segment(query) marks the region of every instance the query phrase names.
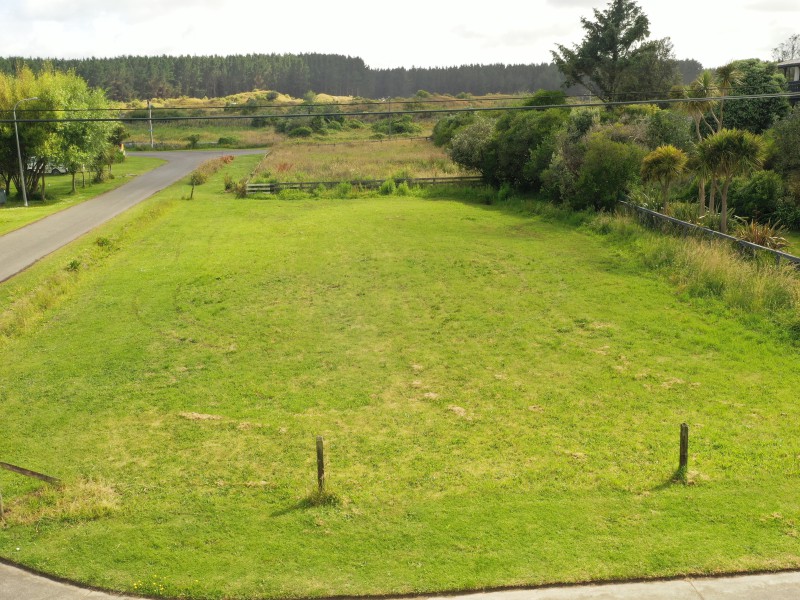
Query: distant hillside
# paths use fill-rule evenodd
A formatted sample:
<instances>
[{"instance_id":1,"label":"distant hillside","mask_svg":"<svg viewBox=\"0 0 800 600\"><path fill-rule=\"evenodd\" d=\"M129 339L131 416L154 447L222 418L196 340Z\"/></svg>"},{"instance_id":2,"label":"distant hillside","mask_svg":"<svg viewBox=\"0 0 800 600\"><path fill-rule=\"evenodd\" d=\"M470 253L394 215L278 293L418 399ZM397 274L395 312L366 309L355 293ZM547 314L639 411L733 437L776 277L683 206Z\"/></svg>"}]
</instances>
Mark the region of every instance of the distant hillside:
<instances>
[{"instance_id":1,"label":"distant hillside","mask_svg":"<svg viewBox=\"0 0 800 600\"><path fill-rule=\"evenodd\" d=\"M222 97L255 89L275 90L299 97L311 90L320 93L371 98L408 97L421 90L442 94L456 95L463 92L478 95L497 93L511 94L560 87L565 79L554 65L547 63L523 65L465 65L452 67L375 69L368 67L361 58L326 54L251 54L230 56L178 56L97 58L81 59L0 58L0 72L13 73L19 64L24 63L37 71L48 63L60 70L73 70L92 86L105 89L111 99L125 101L134 99L188 97ZM696 61L677 61L685 79L693 79L686 74L702 68Z\"/></svg>"}]
</instances>

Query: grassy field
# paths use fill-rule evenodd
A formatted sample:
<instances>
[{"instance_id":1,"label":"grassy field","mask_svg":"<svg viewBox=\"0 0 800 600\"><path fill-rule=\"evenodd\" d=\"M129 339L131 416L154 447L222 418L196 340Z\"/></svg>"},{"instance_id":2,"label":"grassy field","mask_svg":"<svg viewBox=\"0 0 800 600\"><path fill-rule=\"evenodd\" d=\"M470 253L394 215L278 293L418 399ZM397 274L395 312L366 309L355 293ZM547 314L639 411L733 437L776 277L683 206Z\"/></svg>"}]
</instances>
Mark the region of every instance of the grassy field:
<instances>
[{"instance_id":1,"label":"grassy field","mask_svg":"<svg viewBox=\"0 0 800 600\"><path fill-rule=\"evenodd\" d=\"M154 143L158 146L165 145L171 148L187 148L189 144L188 137L195 134L199 136L198 146L204 148L215 147L220 138L228 138L235 142L229 146L240 148L250 148L271 146L277 143L282 139L281 135L275 133L272 127L260 128L252 128L244 121L221 122L217 121L187 121L183 122L170 122L154 123ZM126 125L130 138L125 142L130 146L134 145L139 149L149 149L150 138L149 129L145 122Z\"/></svg>"},{"instance_id":2,"label":"grassy field","mask_svg":"<svg viewBox=\"0 0 800 600\"><path fill-rule=\"evenodd\" d=\"M362 140L358 142L322 143L312 144L307 142L283 144L271 151L257 169L254 181L348 181L360 179L370 179L428 177L445 177L463 174L442 149L423 139L398 139Z\"/></svg>"},{"instance_id":3,"label":"grassy field","mask_svg":"<svg viewBox=\"0 0 800 600\"><path fill-rule=\"evenodd\" d=\"M4 207L0 207L0 235L28 224L41 218L102 194L122 185L134 177L155 168L165 162L159 159L130 156L124 163L114 166L114 178L98 184L90 184L91 174L87 174L86 187L82 187L80 175L77 179L76 193L72 193L71 175L48 176L46 186L46 201L36 200L29 198L29 206L24 208L21 197L13 195Z\"/></svg>"},{"instance_id":4,"label":"grassy field","mask_svg":"<svg viewBox=\"0 0 800 600\"><path fill-rule=\"evenodd\" d=\"M694 300L642 266L630 246L566 223L448 198L385 197L305 200L238 200L220 194L222 172L184 202L185 185L164 193L0 289L7 313L46 278L67 277L64 294L27 329L7 329L1 344L8 366L0 375L4 422L0 459L58 476L65 482L59 490L0 470L7 522L0 530L0 556L57 575L128 592L198 598L261 598L398 593L800 567L800 469L798 349L765 318L735 314L714 300ZM326 437L330 499L315 504L315 435ZM680 422L692 428L688 485L675 481ZM234 176L252 169L254 158L235 159ZM62 267L77 255L85 266L65 274Z\"/></svg>"},{"instance_id":5,"label":"grassy field","mask_svg":"<svg viewBox=\"0 0 800 600\"><path fill-rule=\"evenodd\" d=\"M249 148L258 147L269 147L284 143L288 138L284 135L276 132L272 126L254 128L249 125L249 120L203 120L199 121L167 121L154 123L154 143L156 147L179 148L189 148L189 136L195 134L199 136L198 147L207 148L217 147L217 143L224 137L227 141L223 147ZM314 134L313 139L320 143L345 143L362 142L375 136L375 132L368 125L357 129L346 128L340 131L329 131L324 134ZM134 145L140 149L148 149L150 141L149 129L146 123L134 123L126 126L131 136L126 143L130 146ZM429 119L422 120L415 120L423 129L419 136L429 136L436 121Z\"/></svg>"}]
</instances>

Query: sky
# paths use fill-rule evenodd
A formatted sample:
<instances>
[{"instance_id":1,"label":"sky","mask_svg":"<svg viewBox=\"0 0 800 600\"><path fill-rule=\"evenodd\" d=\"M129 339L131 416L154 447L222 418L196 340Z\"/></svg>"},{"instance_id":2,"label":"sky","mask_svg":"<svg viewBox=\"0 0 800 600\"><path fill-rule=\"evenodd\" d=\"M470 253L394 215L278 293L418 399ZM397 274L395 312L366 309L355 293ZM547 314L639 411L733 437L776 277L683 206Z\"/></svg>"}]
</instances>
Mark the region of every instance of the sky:
<instances>
[{"instance_id":1,"label":"sky","mask_svg":"<svg viewBox=\"0 0 800 600\"><path fill-rule=\"evenodd\" d=\"M523 64L549 62L556 43L571 46L583 39L580 17L593 18L592 8L605 9L608 0L494 0L480 3L428 0L385 2L358 0L308 0L304 2L273 0L2 0L0 7L0 56L59 58L106 57L129 55L224 55L258 53L328 53L362 57L370 68L451 66L465 64ZM800 0L639 0L638 4L650 20L651 38L671 37L677 59L695 59L712 68L740 58L770 59L774 47L800 31Z\"/></svg>"}]
</instances>

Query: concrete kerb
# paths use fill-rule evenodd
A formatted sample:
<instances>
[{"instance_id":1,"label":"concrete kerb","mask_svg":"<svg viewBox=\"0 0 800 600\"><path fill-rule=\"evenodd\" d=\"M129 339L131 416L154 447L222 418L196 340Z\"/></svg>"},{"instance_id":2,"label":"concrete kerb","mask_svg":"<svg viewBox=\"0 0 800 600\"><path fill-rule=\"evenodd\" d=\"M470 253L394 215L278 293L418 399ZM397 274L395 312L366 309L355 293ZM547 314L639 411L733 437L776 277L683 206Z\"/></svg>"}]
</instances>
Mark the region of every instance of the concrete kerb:
<instances>
[{"instance_id":1,"label":"concrete kerb","mask_svg":"<svg viewBox=\"0 0 800 600\"><path fill-rule=\"evenodd\" d=\"M373 600L447 598L451 600L797 600L800 596L800 571L788 570L774 572L741 574L721 576L704 576L653 580L623 581L575 585L555 585L531 588L498 589L489 591L364 597ZM134 600L143 596L124 596L117 592L88 587L80 587L69 581L37 572L0 558L0 600ZM347 600L353 597L336 597L336 600Z\"/></svg>"}]
</instances>

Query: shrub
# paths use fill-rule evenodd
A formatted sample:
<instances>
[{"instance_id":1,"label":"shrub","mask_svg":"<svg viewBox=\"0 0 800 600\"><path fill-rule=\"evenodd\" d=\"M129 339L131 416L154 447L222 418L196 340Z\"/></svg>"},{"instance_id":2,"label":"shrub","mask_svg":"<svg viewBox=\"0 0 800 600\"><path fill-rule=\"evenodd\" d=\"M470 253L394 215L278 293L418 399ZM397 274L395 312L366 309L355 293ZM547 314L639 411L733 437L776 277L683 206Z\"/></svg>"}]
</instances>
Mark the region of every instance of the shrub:
<instances>
[{"instance_id":1,"label":"shrub","mask_svg":"<svg viewBox=\"0 0 800 600\"><path fill-rule=\"evenodd\" d=\"M198 134L192 134L188 136L187 136L186 140L188 141L188 146L191 150L197 147L201 138L202 137Z\"/></svg>"},{"instance_id":2,"label":"shrub","mask_svg":"<svg viewBox=\"0 0 800 600\"><path fill-rule=\"evenodd\" d=\"M635 145L612 141L600 133L589 136L585 157L578 174L575 189L575 195L567 200L576 209L594 208L600 210L612 210L625 195L632 184L636 181L644 152L642 148Z\"/></svg>"},{"instance_id":3,"label":"shrub","mask_svg":"<svg viewBox=\"0 0 800 600\"><path fill-rule=\"evenodd\" d=\"M308 137L312 135L313 131L311 127L303 126L297 126L288 131L288 135L291 137Z\"/></svg>"},{"instance_id":4,"label":"shrub","mask_svg":"<svg viewBox=\"0 0 800 600\"><path fill-rule=\"evenodd\" d=\"M747 178L737 178L732 182L729 194L729 202L735 213L740 216L764 220L773 216L777 210L779 201L784 193L783 181L779 175L773 171L759 171Z\"/></svg>"},{"instance_id":5,"label":"shrub","mask_svg":"<svg viewBox=\"0 0 800 600\"><path fill-rule=\"evenodd\" d=\"M388 179L382 183L379 189L379 193L383 195L390 195L394 193L396 189L396 185L394 179Z\"/></svg>"},{"instance_id":6,"label":"shrub","mask_svg":"<svg viewBox=\"0 0 800 600\"><path fill-rule=\"evenodd\" d=\"M691 132L692 122L690 117L677 111L667 110L659 110L648 119L646 130L646 143L651 150L655 149L660 146L671 145L685 151L689 150L692 145L692 139Z\"/></svg>"},{"instance_id":7,"label":"shrub","mask_svg":"<svg viewBox=\"0 0 800 600\"><path fill-rule=\"evenodd\" d=\"M498 201L502 202L510 199L513 195L513 189L511 185L506 182L501 185L497 193L497 197Z\"/></svg>"},{"instance_id":8,"label":"shrub","mask_svg":"<svg viewBox=\"0 0 800 600\"><path fill-rule=\"evenodd\" d=\"M760 223L754 220L749 221L742 219L738 219L739 222L735 228L734 235L743 240L762 246L773 249L779 250L788 246L788 241L784 238L785 230L780 224Z\"/></svg>"},{"instance_id":9,"label":"shrub","mask_svg":"<svg viewBox=\"0 0 800 600\"><path fill-rule=\"evenodd\" d=\"M455 135L476 120L475 114L470 112L459 113L445 117L439 120L433 128L432 139L434 145L441 147L449 145Z\"/></svg>"},{"instance_id":10,"label":"shrub","mask_svg":"<svg viewBox=\"0 0 800 600\"><path fill-rule=\"evenodd\" d=\"M406 114L398 117L383 119L373 124L372 128L375 132L392 135L405 134L412 134L422 132L422 127L413 122L411 114Z\"/></svg>"},{"instance_id":11,"label":"shrub","mask_svg":"<svg viewBox=\"0 0 800 600\"><path fill-rule=\"evenodd\" d=\"M231 137L227 137L223 136L218 139L218 145L221 146L232 146L237 144L238 142L237 138Z\"/></svg>"},{"instance_id":12,"label":"shrub","mask_svg":"<svg viewBox=\"0 0 800 600\"><path fill-rule=\"evenodd\" d=\"M778 171L785 175L795 172L800 172L800 153L796 151L800 144L800 104L796 104L791 114L777 123L774 128L774 140L776 159L776 167Z\"/></svg>"},{"instance_id":13,"label":"shrub","mask_svg":"<svg viewBox=\"0 0 800 600\"><path fill-rule=\"evenodd\" d=\"M279 93L275 91L268 91L265 97L267 101L272 102L276 100L279 96Z\"/></svg>"},{"instance_id":14,"label":"shrub","mask_svg":"<svg viewBox=\"0 0 800 600\"><path fill-rule=\"evenodd\" d=\"M353 192L353 187L351 183L347 182L340 182L334 189L334 196L342 199L347 198L351 196Z\"/></svg>"},{"instance_id":15,"label":"shrub","mask_svg":"<svg viewBox=\"0 0 800 600\"><path fill-rule=\"evenodd\" d=\"M190 199L194 198L193 197L195 186L204 184L207 180L208 176L204 171L196 170L190 174L189 181L191 188Z\"/></svg>"},{"instance_id":16,"label":"shrub","mask_svg":"<svg viewBox=\"0 0 800 600\"><path fill-rule=\"evenodd\" d=\"M234 184L233 189L236 198L243 198L247 197L247 179L241 179L240 181Z\"/></svg>"},{"instance_id":17,"label":"shrub","mask_svg":"<svg viewBox=\"0 0 800 600\"><path fill-rule=\"evenodd\" d=\"M487 154L486 172L491 172L492 179L497 183L510 182L513 187L538 189L542 186L541 173L549 163L555 146L554 139L555 132L563 125L568 115L566 109L551 109L541 111L533 111L509 114L505 115L498 120L491 148Z\"/></svg>"},{"instance_id":18,"label":"shrub","mask_svg":"<svg viewBox=\"0 0 800 600\"><path fill-rule=\"evenodd\" d=\"M523 106L556 106L566 104L566 94L560 90L548 90L540 89L534 93L531 97L525 99L522 103Z\"/></svg>"},{"instance_id":19,"label":"shrub","mask_svg":"<svg viewBox=\"0 0 800 600\"><path fill-rule=\"evenodd\" d=\"M397 185L396 194L399 196L407 196L411 194L411 189L406 181L403 181L398 187Z\"/></svg>"},{"instance_id":20,"label":"shrub","mask_svg":"<svg viewBox=\"0 0 800 600\"><path fill-rule=\"evenodd\" d=\"M471 124L463 128L452 138L449 154L451 159L457 164L466 169L483 171L487 152L494 132L494 125L486 119L478 118Z\"/></svg>"},{"instance_id":21,"label":"shrub","mask_svg":"<svg viewBox=\"0 0 800 600\"><path fill-rule=\"evenodd\" d=\"M775 219L789 229L796 230L800 230L800 205L791 198L783 198L778 203L774 215Z\"/></svg>"}]
</instances>

